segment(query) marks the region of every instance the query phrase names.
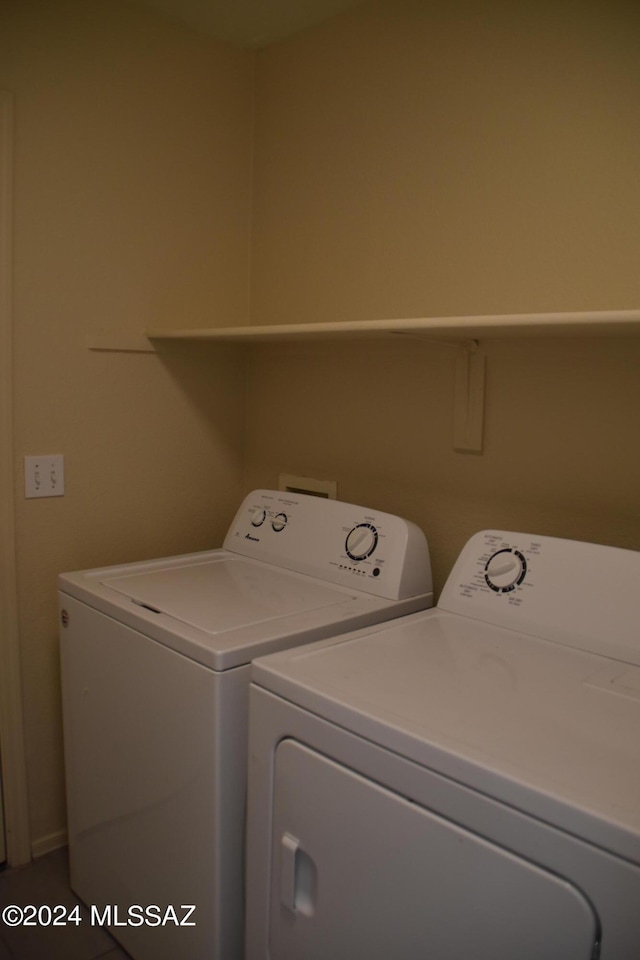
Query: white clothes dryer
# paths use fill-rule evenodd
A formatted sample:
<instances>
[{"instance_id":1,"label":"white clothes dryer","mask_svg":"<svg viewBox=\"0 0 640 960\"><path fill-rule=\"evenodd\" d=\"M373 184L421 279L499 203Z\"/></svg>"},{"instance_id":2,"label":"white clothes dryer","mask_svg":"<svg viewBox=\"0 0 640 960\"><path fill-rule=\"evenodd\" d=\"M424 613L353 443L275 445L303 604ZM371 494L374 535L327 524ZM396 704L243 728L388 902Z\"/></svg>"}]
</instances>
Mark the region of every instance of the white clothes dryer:
<instances>
[{"instance_id":1,"label":"white clothes dryer","mask_svg":"<svg viewBox=\"0 0 640 960\"><path fill-rule=\"evenodd\" d=\"M432 605L431 573L426 538L416 526L392 515L335 501L265 490L251 493L242 504L220 550L59 576L63 706L71 886L136 960L239 960L243 955L243 866L249 664L253 657Z\"/></svg>"},{"instance_id":2,"label":"white clothes dryer","mask_svg":"<svg viewBox=\"0 0 640 960\"><path fill-rule=\"evenodd\" d=\"M254 661L250 694L247 897L247 960L390 960L596 960L638 960L640 950L640 552L490 530L474 536L461 553L435 609Z\"/></svg>"}]
</instances>

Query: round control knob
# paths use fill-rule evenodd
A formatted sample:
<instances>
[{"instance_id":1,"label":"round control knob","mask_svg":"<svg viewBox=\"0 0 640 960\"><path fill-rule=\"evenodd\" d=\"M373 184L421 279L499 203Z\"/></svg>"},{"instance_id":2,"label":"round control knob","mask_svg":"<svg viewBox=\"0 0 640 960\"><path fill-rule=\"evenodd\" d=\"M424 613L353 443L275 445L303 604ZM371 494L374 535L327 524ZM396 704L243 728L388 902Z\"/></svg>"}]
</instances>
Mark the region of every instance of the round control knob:
<instances>
[{"instance_id":1,"label":"round control knob","mask_svg":"<svg viewBox=\"0 0 640 960\"><path fill-rule=\"evenodd\" d=\"M279 532L283 530L286 525L288 521L288 516L284 513L278 513L272 521L272 528L275 532Z\"/></svg>"},{"instance_id":2,"label":"round control knob","mask_svg":"<svg viewBox=\"0 0 640 960\"><path fill-rule=\"evenodd\" d=\"M527 571L527 566L525 558L518 550L511 548L505 548L492 555L487 562L484 569L486 583L493 591L503 593L512 591L523 581Z\"/></svg>"},{"instance_id":3,"label":"round control knob","mask_svg":"<svg viewBox=\"0 0 640 960\"><path fill-rule=\"evenodd\" d=\"M362 523L354 527L347 536L345 546L347 555L353 560L363 560L372 554L376 547L378 542L378 534L376 528L372 525L368 523Z\"/></svg>"},{"instance_id":4,"label":"round control knob","mask_svg":"<svg viewBox=\"0 0 640 960\"><path fill-rule=\"evenodd\" d=\"M266 511L262 508L255 508L252 513L251 520L252 525L255 527L261 526L264 522L266 518Z\"/></svg>"}]
</instances>

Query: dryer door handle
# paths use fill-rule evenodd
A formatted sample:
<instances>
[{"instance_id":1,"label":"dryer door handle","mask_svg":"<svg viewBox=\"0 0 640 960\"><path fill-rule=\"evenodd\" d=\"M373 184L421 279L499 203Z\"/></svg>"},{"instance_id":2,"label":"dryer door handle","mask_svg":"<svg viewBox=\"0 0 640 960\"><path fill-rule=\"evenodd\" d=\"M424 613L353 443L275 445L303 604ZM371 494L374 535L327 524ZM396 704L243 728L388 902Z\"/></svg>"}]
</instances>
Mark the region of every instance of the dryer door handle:
<instances>
[{"instance_id":1,"label":"dryer door handle","mask_svg":"<svg viewBox=\"0 0 640 960\"><path fill-rule=\"evenodd\" d=\"M311 858L302 848L298 839L286 831L281 837L281 868L280 887L281 901L285 907L292 912L306 916L312 916L315 911L315 901L317 881L317 873L315 865Z\"/></svg>"}]
</instances>

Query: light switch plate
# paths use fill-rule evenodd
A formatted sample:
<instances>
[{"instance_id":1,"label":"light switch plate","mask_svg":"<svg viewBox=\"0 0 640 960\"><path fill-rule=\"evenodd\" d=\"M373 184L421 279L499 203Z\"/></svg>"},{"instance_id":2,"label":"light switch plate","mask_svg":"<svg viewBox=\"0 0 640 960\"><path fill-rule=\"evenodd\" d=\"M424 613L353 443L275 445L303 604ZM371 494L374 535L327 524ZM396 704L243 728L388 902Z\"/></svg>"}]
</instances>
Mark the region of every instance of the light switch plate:
<instances>
[{"instance_id":1,"label":"light switch plate","mask_svg":"<svg viewBox=\"0 0 640 960\"><path fill-rule=\"evenodd\" d=\"M64 458L62 454L57 455L29 456L24 457L25 487L25 498L48 497L64 496Z\"/></svg>"}]
</instances>

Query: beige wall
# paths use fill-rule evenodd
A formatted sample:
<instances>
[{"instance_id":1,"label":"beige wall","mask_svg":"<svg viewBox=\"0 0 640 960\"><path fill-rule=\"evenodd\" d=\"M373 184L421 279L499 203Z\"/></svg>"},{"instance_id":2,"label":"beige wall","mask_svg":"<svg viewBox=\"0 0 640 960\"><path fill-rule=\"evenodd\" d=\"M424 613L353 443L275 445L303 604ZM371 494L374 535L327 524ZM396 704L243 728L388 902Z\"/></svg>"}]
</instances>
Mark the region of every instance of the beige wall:
<instances>
[{"instance_id":1,"label":"beige wall","mask_svg":"<svg viewBox=\"0 0 640 960\"><path fill-rule=\"evenodd\" d=\"M437 592L465 541L475 531L488 527L575 538L640 549L640 339L494 341L483 346L488 358L484 454L460 454L453 450L453 392L455 349L431 342L365 344L254 348L250 365L247 436L247 486L277 485L279 471L338 481L338 498L401 514L419 524L429 538Z\"/></svg>"},{"instance_id":2,"label":"beige wall","mask_svg":"<svg viewBox=\"0 0 640 960\"><path fill-rule=\"evenodd\" d=\"M366 4L297 39L268 48L258 55L252 309L257 323L636 307L640 301L638 159L640 152L640 5L624 0L585 0L533 3L523 0L393 2Z\"/></svg>"},{"instance_id":3,"label":"beige wall","mask_svg":"<svg viewBox=\"0 0 640 960\"><path fill-rule=\"evenodd\" d=\"M630 3L408 3L369 3L309 33L258 54L251 319L258 323L639 307L640 303L640 57L640 7ZM247 446L247 486L274 484L280 471L338 480L338 497L398 512L422 524L431 542L438 589L467 536L486 525L640 547L640 339L495 341L482 344L488 362L484 455L477 456L452 451L454 349L427 342L252 349Z\"/></svg>"},{"instance_id":4,"label":"beige wall","mask_svg":"<svg viewBox=\"0 0 640 960\"><path fill-rule=\"evenodd\" d=\"M253 66L251 54L216 43L124 4L94 0L10 0L1 5L0 85L15 95L15 179L14 306L16 502L20 632L31 823L36 849L64 827L55 575L60 571L219 545L242 491L243 363L234 351L171 351L168 355L95 353L86 348L86 336L95 329L116 336L138 333L155 322L208 322L217 309L226 323L246 320ZM65 455L66 495L59 499L23 499L23 455L57 452Z\"/></svg>"},{"instance_id":5,"label":"beige wall","mask_svg":"<svg viewBox=\"0 0 640 960\"><path fill-rule=\"evenodd\" d=\"M117 337L137 336L148 325L181 326L281 322L514 311L632 308L640 306L638 157L640 144L638 24L632 3L488 4L373 3L257 55L254 198L251 194L253 58L115 0L0 0L0 84L16 96L15 364L17 533L21 639L32 830L39 843L64 825L55 586L58 571L194 549L220 542L243 487L276 485L279 471L338 479L340 497L403 513L425 527L432 546L438 589L466 536L484 526L502 526L640 547L638 416L640 405L640 340L489 341L484 455L457 454L451 446L454 348L426 342L252 348L246 398L243 358L231 349L166 346L159 356L89 352L84 339L91 330ZM67 492L62 500L24 501L21 462L26 453L65 453ZM253 232L249 312L249 221Z\"/></svg>"}]
</instances>

